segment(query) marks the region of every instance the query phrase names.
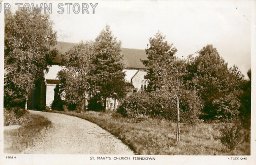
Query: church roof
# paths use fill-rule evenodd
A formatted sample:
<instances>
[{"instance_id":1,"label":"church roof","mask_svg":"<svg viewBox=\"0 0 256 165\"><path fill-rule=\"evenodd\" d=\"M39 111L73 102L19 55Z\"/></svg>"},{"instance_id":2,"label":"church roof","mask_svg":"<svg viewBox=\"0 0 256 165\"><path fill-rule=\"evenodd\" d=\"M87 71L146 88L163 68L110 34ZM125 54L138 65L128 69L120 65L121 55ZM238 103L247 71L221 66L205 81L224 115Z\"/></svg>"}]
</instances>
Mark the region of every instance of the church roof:
<instances>
[{"instance_id":1,"label":"church roof","mask_svg":"<svg viewBox=\"0 0 256 165\"><path fill-rule=\"evenodd\" d=\"M145 51L145 50L140 49L122 48L121 49L123 56L123 62L126 69L145 69L145 67L141 61L141 60L145 60L147 57ZM53 59L52 64L61 64L61 56L62 54L63 55L70 49L74 46L76 45L76 43L62 42L57 42L57 44L55 47L61 55L59 55L58 55Z\"/></svg>"}]
</instances>

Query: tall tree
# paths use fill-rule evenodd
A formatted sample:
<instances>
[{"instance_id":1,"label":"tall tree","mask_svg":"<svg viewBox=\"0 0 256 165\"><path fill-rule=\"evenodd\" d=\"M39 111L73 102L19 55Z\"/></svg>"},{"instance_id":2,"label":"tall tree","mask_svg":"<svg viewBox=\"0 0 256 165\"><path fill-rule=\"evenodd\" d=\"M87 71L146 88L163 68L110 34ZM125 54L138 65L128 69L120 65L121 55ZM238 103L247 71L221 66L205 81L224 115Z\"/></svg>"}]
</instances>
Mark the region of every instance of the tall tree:
<instances>
[{"instance_id":1,"label":"tall tree","mask_svg":"<svg viewBox=\"0 0 256 165\"><path fill-rule=\"evenodd\" d=\"M159 66L164 63L162 62L172 61L174 56L177 51L177 49L172 45L174 44L170 44L165 40L165 36L164 36L159 32L155 34L155 36L149 39L149 46L146 50L147 58L147 60L143 60L143 64L146 66L147 70L147 75L144 77L149 80L149 83L147 89L149 91L154 91L161 88L163 80L163 72L162 67Z\"/></svg>"},{"instance_id":2,"label":"tall tree","mask_svg":"<svg viewBox=\"0 0 256 165\"><path fill-rule=\"evenodd\" d=\"M85 43L81 43L75 46L69 50L66 54L63 59L63 61L65 64L65 69L61 70L58 74L58 78L60 79L60 92L67 104L74 104L76 105L78 110L84 110L87 93L89 89L88 79L88 73L90 69L91 58L93 57L93 43L91 42L87 42Z\"/></svg>"},{"instance_id":3,"label":"tall tree","mask_svg":"<svg viewBox=\"0 0 256 165\"><path fill-rule=\"evenodd\" d=\"M185 85L183 81L184 77L186 74L186 61L182 60L175 56L174 56L178 49L175 48L166 41L164 36L160 33L157 33L154 37L149 39L150 47L145 51L148 55L148 59L143 61L147 68L147 74L145 78L149 79L149 83L148 90L150 93L154 93L154 91L160 91L163 97L170 102L169 105L177 104L176 105L177 126L176 139L178 143L180 140L180 116L181 112L189 112L190 116L188 119L196 120L198 111L200 111L201 103L200 105L200 100L195 90L188 90Z\"/></svg>"},{"instance_id":4,"label":"tall tree","mask_svg":"<svg viewBox=\"0 0 256 165\"><path fill-rule=\"evenodd\" d=\"M164 90L168 92L170 96L168 97L172 97L173 94L174 96L175 100L176 98L177 114L177 118L176 141L179 142L180 140L180 102L182 86L182 73L183 75L185 71L184 70L185 68L182 61L177 61L179 60L175 57L174 56L172 60L168 60L164 62L163 61L161 67L164 71L163 72L163 78Z\"/></svg>"},{"instance_id":5,"label":"tall tree","mask_svg":"<svg viewBox=\"0 0 256 165\"><path fill-rule=\"evenodd\" d=\"M94 47L94 55L91 62L91 67L89 72L90 80L90 91L92 96L99 95L102 100L104 109L106 109L106 99L110 97L111 98L121 98L125 96L126 88L126 84L124 79L125 75L123 71L123 66L122 59L123 57L121 53L121 42L116 39L113 35L111 31L109 26L106 26L105 28L99 35L95 40Z\"/></svg>"},{"instance_id":6,"label":"tall tree","mask_svg":"<svg viewBox=\"0 0 256 165\"><path fill-rule=\"evenodd\" d=\"M240 105L239 99L238 97L241 92L240 88L240 84L243 78L241 73L236 66L229 68L228 69L228 65L212 45L208 45L199 51L199 55L195 57L190 59L187 69L188 69L188 73L185 80L189 80L190 83L189 88L195 88L199 93L204 105L203 112L204 114L203 119L230 119L236 117L238 114L238 109Z\"/></svg>"},{"instance_id":7,"label":"tall tree","mask_svg":"<svg viewBox=\"0 0 256 165\"><path fill-rule=\"evenodd\" d=\"M11 101L17 98L22 98L27 99L29 93L33 87L34 81L39 77L43 77L43 72L47 67L47 63L51 54L51 47L56 44L56 33L52 29L52 25L49 19L49 15L42 15L39 9L33 9L32 11L24 9L18 9L14 14L9 11L6 12L5 17L5 47L4 52L5 56L4 60L5 68L5 77L4 81L5 85L4 91L5 97L5 106L12 105Z\"/></svg>"}]
</instances>

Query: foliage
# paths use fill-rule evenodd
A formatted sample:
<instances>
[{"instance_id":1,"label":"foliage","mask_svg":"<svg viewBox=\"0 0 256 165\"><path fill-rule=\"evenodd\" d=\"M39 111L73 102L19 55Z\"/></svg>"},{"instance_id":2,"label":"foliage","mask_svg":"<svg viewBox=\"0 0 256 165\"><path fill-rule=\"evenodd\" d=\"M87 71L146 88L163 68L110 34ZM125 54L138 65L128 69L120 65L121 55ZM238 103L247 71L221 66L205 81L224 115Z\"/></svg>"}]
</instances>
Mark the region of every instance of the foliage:
<instances>
[{"instance_id":1,"label":"foliage","mask_svg":"<svg viewBox=\"0 0 256 165\"><path fill-rule=\"evenodd\" d=\"M222 144L228 148L228 149L232 151L233 150L241 143L243 139L243 135L241 127L241 125L237 123L230 123L232 124L226 123L224 127L220 130L221 134L220 139Z\"/></svg>"},{"instance_id":2,"label":"foliage","mask_svg":"<svg viewBox=\"0 0 256 165\"><path fill-rule=\"evenodd\" d=\"M150 91L154 91L161 88L162 84L162 78L163 78L161 65L165 62L168 61L172 61L173 58L177 50L171 43L171 45L165 40L165 36L163 36L159 31L155 36L149 39L149 42L150 46L146 49L147 59L142 61L145 66L146 66L147 70L147 75L144 77L149 80L149 85L148 83L147 90Z\"/></svg>"},{"instance_id":3,"label":"foliage","mask_svg":"<svg viewBox=\"0 0 256 165\"><path fill-rule=\"evenodd\" d=\"M250 69L247 73L249 78L249 80L245 80L241 85L243 92L240 96L240 99L241 105L239 109L240 114L239 115L240 119L242 124L245 128L250 129L251 121L251 71Z\"/></svg>"},{"instance_id":4,"label":"foliage","mask_svg":"<svg viewBox=\"0 0 256 165\"><path fill-rule=\"evenodd\" d=\"M65 97L66 104L71 104L75 105L78 109L83 109L85 104L85 99L88 98L89 100L89 109L105 109L105 102L106 98L111 97L116 99L120 99L124 97L127 91L127 84L124 80L124 76L121 51L120 42L116 40L113 36L108 25L100 34L96 39L95 42L91 42L81 43L70 50L66 54L63 61L66 65L66 69L65 67L58 75L60 82L60 92L64 99Z\"/></svg>"},{"instance_id":5,"label":"foliage","mask_svg":"<svg viewBox=\"0 0 256 165\"><path fill-rule=\"evenodd\" d=\"M51 109L58 110L63 110L63 106L64 102L61 98L59 89L59 85L56 85L55 89L54 90L54 99L51 105Z\"/></svg>"},{"instance_id":6,"label":"foliage","mask_svg":"<svg viewBox=\"0 0 256 165\"><path fill-rule=\"evenodd\" d=\"M4 110L4 124L5 126L12 125L19 125L23 123L25 119L27 114L28 114L28 110L27 112L26 110L15 107L16 108L8 109L9 110L5 109Z\"/></svg>"},{"instance_id":7,"label":"foliage","mask_svg":"<svg viewBox=\"0 0 256 165\"><path fill-rule=\"evenodd\" d=\"M193 118L195 122L201 109L201 102L198 96L196 91L191 89L187 89L183 82L183 78L186 73L186 62L174 56L178 49L175 48L166 41L164 36L160 33L157 33L154 37L149 39L150 46L146 50L146 54L148 55L147 60L144 60L143 62L147 69L147 75L144 77L149 80L148 92L143 95L135 101L132 100L126 101L126 106L130 107L128 111L140 113L139 107L143 112L142 114L146 112L147 115L154 116L155 113L165 118L168 118L172 120L177 120L177 111L181 111L182 122L191 122ZM124 112L127 110L123 110L119 109ZM140 102L142 100L145 102ZM128 102L131 101L131 104Z\"/></svg>"},{"instance_id":8,"label":"foliage","mask_svg":"<svg viewBox=\"0 0 256 165\"><path fill-rule=\"evenodd\" d=\"M87 74L89 70L90 66L91 59L93 55L93 43L91 42L87 42L85 43L81 43L75 46L68 51L63 59L66 65L66 68L65 68L58 73L58 77L60 81L60 91L59 89L60 94L65 100L66 104L68 105L70 104L75 105L82 110L84 109L84 100L86 96L86 91L87 91L89 87L88 82L88 76Z\"/></svg>"},{"instance_id":9,"label":"foliage","mask_svg":"<svg viewBox=\"0 0 256 165\"><path fill-rule=\"evenodd\" d=\"M199 55L195 57L190 57L188 60L187 71L189 72L184 76L184 80L187 88L197 90L199 95L203 102L203 111L204 115L201 117L204 119L229 119L237 117L238 113L238 109L240 105L238 98L241 93L240 86L243 76L236 66L229 68L227 63L221 58L216 49L212 45L208 45L199 51Z\"/></svg>"},{"instance_id":10,"label":"foliage","mask_svg":"<svg viewBox=\"0 0 256 165\"><path fill-rule=\"evenodd\" d=\"M177 106L175 95L165 91L156 91L154 92L149 92L135 93L123 101L123 102L117 110L117 112L125 116L134 118L138 118L144 116L163 118L174 121L176 121L177 115L176 105ZM189 91L185 90L183 91L182 91L180 96L181 100L181 121L184 122L194 122L196 121L198 117L198 113L200 113L200 101L196 94Z\"/></svg>"},{"instance_id":11,"label":"foliage","mask_svg":"<svg viewBox=\"0 0 256 165\"><path fill-rule=\"evenodd\" d=\"M193 91L184 89L180 91L180 101L181 117L181 121L186 122L195 123L199 121L199 117L201 114L202 106L202 102L196 91Z\"/></svg>"},{"instance_id":12,"label":"foliage","mask_svg":"<svg viewBox=\"0 0 256 165\"><path fill-rule=\"evenodd\" d=\"M221 118L228 119L234 119L238 116L239 112L237 109L240 105L240 103L239 98L232 93L228 94L227 94L218 98L215 98L212 102L212 107L214 110L215 111L211 113L214 114L214 115L216 119L223 119Z\"/></svg>"},{"instance_id":13,"label":"foliage","mask_svg":"<svg viewBox=\"0 0 256 165\"><path fill-rule=\"evenodd\" d=\"M88 103L88 109L90 110L99 111L103 111L104 109L103 105L101 101L101 98L99 94L97 94L92 97L90 99Z\"/></svg>"},{"instance_id":14,"label":"foliage","mask_svg":"<svg viewBox=\"0 0 256 165\"><path fill-rule=\"evenodd\" d=\"M123 71L123 65L122 60L121 47L120 49L121 44L113 35L111 31L109 26L106 27L99 35L95 40L94 47L94 55L91 62L91 67L88 73L90 80L89 79L90 88L89 90L91 95L94 96L98 94L101 96L99 101L102 101L105 110L106 107L106 98L124 98L126 91L126 84L124 78L125 75Z\"/></svg>"},{"instance_id":15,"label":"foliage","mask_svg":"<svg viewBox=\"0 0 256 165\"><path fill-rule=\"evenodd\" d=\"M4 60L5 68L4 90L5 102L5 106L11 106L12 103L11 100L21 98L27 98L29 93L33 87L33 84L37 77L42 77L43 70L47 68L47 60L49 60L49 54L52 54L50 49L56 42L56 35L52 29L52 25L47 15L42 15L39 9L35 9L31 11L23 9L19 9L14 14L9 11L6 12L5 17L5 45L4 52L5 56Z\"/></svg>"},{"instance_id":16,"label":"foliage","mask_svg":"<svg viewBox=\"0 0 256 165\"><path fill-rule=\"evenodd\" d=\"M85 76L88 71L88 69L90 66L90 61L94 55L94 43L90 41L86 41L88 42L81 42L70 49L63 57L62 61L69 70L72 70L82 75L80 76Z\"/></svg>"},{"instance_id":17,"label":"foliage","mask_svg":"<svg viewBox=\"0 0 256 165\"><path fill-rule=\"evenodd\" d=\"M77 75L73 72L69 70L65 69L63 69L58 73L58 77L60 81L60 95L62 99L63 100L64 100L63 104L68 106L70 104L78 104L82 101L83 97L84 91L80 90L79 85L76 85L79 83L79 79L81 81Z\"/></svg>"}]
</instances>

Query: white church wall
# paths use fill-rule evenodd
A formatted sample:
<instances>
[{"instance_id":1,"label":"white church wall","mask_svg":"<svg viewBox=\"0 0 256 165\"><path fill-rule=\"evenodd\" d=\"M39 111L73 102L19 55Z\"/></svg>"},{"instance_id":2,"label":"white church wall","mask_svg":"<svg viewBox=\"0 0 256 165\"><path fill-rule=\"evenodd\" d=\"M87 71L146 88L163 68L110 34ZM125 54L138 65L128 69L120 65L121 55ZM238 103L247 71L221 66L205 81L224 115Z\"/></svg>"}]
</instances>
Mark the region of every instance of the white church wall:
<instances>
[{"instance_id":1,"label":"white church wall","mask_svg":"<svg viewBox=\"0 0 256 165\"><path fill-rule=\"evenodd\" d=\"M146 75L146 71L137 69L124 69L125 75L125 79L126 81L131 83L131 81L134 87L135 87L137 91L140 91L141 90L141 86L143 85L147 85L147 83L144 77Z\"/></svg>"},{"instance_id":2,"label":"white church wall","mask_svg":"<svg viewBox=\"0 0 256 165\"><path fill-rule=\"evenodd\" d=\"M46 73L45 74L45 79L57 79L57 75L59 71L63 69L63 67L58 65L51 65L53 66L49 67L49 71Z\"/></svg>"},{"instance_id":3,"label":"white church wall","mask_svg":"<svg viewBox=\"0 0 256 165\"><path fill-rule=\"evenodd\" d=\"M125 81L127 82L131 82L131 79L135 74L138 70L136 69L124 69L125 77Z\"/></svg>"},{"instance_id":4,"label":"white church wall","mask_svg":"<svg viewBox=\"0 0 256 165\"><path fill-rule=\"evenodd\" d=\"M53 66L49 67L49 71L46 73L45 74L45 79L52 80L57 80L57 75L59 71L63 69L63 67L58 65L51 65ZM46 106L49 106L50 107L54 99L54 90L56 86L56 84L47 84L46 89Z\"/></svg>"},{"instance_id":5,"label":"white church wall","mask_svg":"<svg viewBox=\"0 0 256 165\"><path fill-rule=\"evenodd\" d=\"M134 75L133 79L132 77L132 82L133 86L138 90L136 91L140 91L142 86L142 85L146 85L146 82L144 76L146 75L146 71L140 70Z\"/></svg>"},{"instance_id":6,"label":"white church wall","mask_svg":"<svg viewBox=\"0 0 256 165\"><path fill-rule=\"evenodd\" d=\"M54 90L56 86L56 84L47 84L46 89L46 106L51 107L51 105L54 99Z\"/></svg>"}]
</instances>

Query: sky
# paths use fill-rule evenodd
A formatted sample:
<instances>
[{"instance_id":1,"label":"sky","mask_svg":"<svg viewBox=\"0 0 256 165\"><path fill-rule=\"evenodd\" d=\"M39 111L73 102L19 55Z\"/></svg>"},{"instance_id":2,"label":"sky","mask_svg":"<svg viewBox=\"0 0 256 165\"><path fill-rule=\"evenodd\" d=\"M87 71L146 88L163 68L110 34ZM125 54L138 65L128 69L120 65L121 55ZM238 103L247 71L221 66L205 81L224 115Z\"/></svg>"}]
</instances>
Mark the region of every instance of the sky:
<instances>
[{"instance_id":1,"label":"sky","mask_svg":"<svg viewBox=\"0 0 256 165\"><path fill-rule=\"evenodd\" d=\"M67 14L66 10L63 14L57 14L56 10L58 10L57 5L54 5L54 12L49 16L53 22L53 29L57 31L58 41L75 42L94 40L105 26L109 25L115 37L122 42L122 47L129 48L145 49L149 41L149 38L154 36L157 32L161 32L169 43L174 45L178 49L177 56L186 58L189 54L193 54L208 44L211 44L216 47L219 53L230 65L228 66L237 65L244 75L251 66L251 40L252 16L253 5L251 1L247 0L219 0L215 1L211 0L204 1L200 0L191 0L167 1L153 0L145 1L125 0L113 1L107 0L103 1L99 0L83 1L83 2L99 3L95 9L95 14L83 14ZM82 1L63 1L66 2L82 3Z\"/></svg>"}]
</instances>

